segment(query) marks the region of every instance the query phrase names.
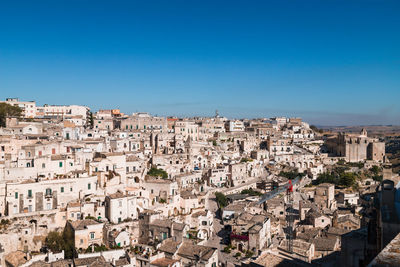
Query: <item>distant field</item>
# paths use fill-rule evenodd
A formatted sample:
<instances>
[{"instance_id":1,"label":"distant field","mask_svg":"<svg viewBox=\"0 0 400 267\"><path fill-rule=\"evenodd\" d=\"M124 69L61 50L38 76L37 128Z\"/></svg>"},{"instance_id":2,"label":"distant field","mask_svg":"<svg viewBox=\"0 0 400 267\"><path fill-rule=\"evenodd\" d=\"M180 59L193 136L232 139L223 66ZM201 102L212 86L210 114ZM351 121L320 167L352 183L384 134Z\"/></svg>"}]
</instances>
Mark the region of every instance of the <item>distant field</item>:
<instances>
[{"instance_id":1,"label":"distant field","mask_svg":"<svg viewBox=\"0 0 400 267\"><path fill-rule=\"evenodd\" d=\"M364 127L367 131L369 136L373 136L380 137L387 136L400 135L400 126L386 125L371 125L369 126L319 126L318 128L322 129L327 132L342 132L355 133L359 133Z\"/></svg>"}]
</instances>

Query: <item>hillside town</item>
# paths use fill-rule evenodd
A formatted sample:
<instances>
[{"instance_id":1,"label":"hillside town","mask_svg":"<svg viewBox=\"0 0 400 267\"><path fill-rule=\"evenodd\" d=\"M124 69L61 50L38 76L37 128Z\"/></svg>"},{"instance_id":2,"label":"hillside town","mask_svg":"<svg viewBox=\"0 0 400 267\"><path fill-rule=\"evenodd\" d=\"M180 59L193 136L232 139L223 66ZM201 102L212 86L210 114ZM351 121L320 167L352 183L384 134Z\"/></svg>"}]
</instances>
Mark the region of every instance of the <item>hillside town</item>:
<instances>
[{"instance_id":1,"label":"hillside town","mask_svg":"<svg viewBox=\"0 0 400 267\"><path fill-rule=\"evenodd\" d=\"M0 158L0 266L47 266L174 267L197 266L201 267L270 266L400 266L400 175L392 171L392 166L385 153L385 142L381 139L370 136L364 128L358 133L339 133L325 132L299 118L278 117L253 119L237 119L225 118L216 111L215 116L183 118L154 116L143 112L124 114L119 109L95 110L79 105L37 105L35 101L21 101L17 98L8 98L1 102Z\"/></svg>"}]
</instances>

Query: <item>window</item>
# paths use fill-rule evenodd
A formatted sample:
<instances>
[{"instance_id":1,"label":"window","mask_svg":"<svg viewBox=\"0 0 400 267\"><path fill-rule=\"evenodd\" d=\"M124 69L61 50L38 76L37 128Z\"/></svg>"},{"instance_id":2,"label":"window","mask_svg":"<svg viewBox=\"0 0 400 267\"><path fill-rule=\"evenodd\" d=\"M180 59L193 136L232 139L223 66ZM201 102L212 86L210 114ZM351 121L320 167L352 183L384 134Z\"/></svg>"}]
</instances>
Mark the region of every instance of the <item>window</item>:
<instances>
[{"instance_id":1,"label":"window","mask_svg":"<svg viewBox=\"0 0 400 267\"><path fill-rule=\"evenodd\" d=\"M83 244L83 239L80 239L80 243Z\"/></svg>"},{"instance_id":2,"label":"window","mask_svg":"<svg viewBox=\"0 0 400 267\"><path fill-rule=\"evenodd\" d=\"M28 208L28 212L32 212L33 211L32 206L33 205L29 205Z\"/></svg>"},{"instance_id":3,"label":"window","mask_svg":"<svg viewBox=\"0 0 400 267\"><path fill-rule=\"evenodd\" d=\"M15 192L15 199L18 199L18 192Z\"/></svg>"},{"instance_id":4,"label":"window","mask_svg":"<svg viewBox=\"0 0 400 267\"><path fill-rule=\"evenodd\" d=\"M91 184L89 182L88 186L88 190L92 189L91 188Z\"/></svg>"},{"instance_id":5,"label":"window","mask_svg":"<svg viewBox=\"0 0 400 267\"><path fill-rule=\"evenodd\" d=\"M28 197L31 198L32 196L32 191L30 188L28 191Z\"/></svg>"},{"instance_id":6,"label":"window","mask_svg":"<svg viewBox=\"0 0 400 267\"><path fill-rule=\"evenodd\" d=\"M71 188L70 186L70 192L74 191L73 190L72 186Z\"/></svg>"},{"instance_id":7,"label":"window","mask_svg":"<svg viewBox=\"0 0 400 267\"><path fill-rule=\"evenodd\" d=\"M59 167L62 167L63 165L63 163L61 162L59 162Z\"/></svg>"},{"instance_id":8,"label":"window","mask_svg":"<svg viewBox=\"0 0 400 267\"><path fill-rule=\"evenodd\" d=\"M64 191L64 187L61 187L61 193L65 192Z\"/></svg>"},{"instance_id":9,"label":"window","mask_svg":"<svg viewBox=\"0 0 400 267\"><path fill-rule=\"evenodd\" d=\"M42 163L42 168L45 168L45 163Z\"/></svg>"},{"instance_id":10,"label":"window","mask_svg":"<svg viewBox=\"0 0 400 267\"><path fill-rule=\"evenodd\" d=\"M46 195L51 195L52 194L52 190L49 188L47 188L46 191Z\"/></svg>"},{"instance_id":11,"label":"window","mask_svg":"<svg viewBox=\"0 0 400 267\"><path fill-rule=\"evenodd\" d=\"M46 208L47 210L51 210L52 209L51 204L52 203L46 203Z\"/></svg>"},{"instance_id":12,"label":"window","mask_svg":"<svg viewBox=\"0 0 400 267\"><path fill-rule=\"evenodd\" d=\"M95 233L93 232L90 233L90 238L93 239L95 239Z\"/></svg>"}]
</instances>

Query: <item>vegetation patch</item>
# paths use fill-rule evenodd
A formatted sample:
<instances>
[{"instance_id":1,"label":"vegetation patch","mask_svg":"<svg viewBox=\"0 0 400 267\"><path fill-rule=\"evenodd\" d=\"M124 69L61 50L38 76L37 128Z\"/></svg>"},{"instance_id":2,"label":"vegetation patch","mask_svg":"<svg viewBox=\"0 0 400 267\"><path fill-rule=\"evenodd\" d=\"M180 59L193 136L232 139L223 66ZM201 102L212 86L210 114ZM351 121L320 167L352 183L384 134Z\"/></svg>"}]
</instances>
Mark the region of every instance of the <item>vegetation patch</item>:
<instances>
[{"instance_id":1,"label":"vegetation patch","mask_svg":"<svg viewBox=\"0 0 400 267\"><path fill-rule=\"evenodd\" d=\"M168 173L164 170L156 168L154 168L154 167L150 169L147 174L150 176L156 177L160 177L164 179L167 179L168 177Z\"/></svg>"},{"instance_id":2,"label":"vegetation patch","mask_svg":"<svg viewBox=\"0 0 400 267\"><path fill-rule=\"evenodd\" d=\"M218 203L220 208L223 208L227 206L228 202L228 201L225 195L224 194L220 192L216 192L215 194L217 203Z\"/></svg>"}]
</instances>

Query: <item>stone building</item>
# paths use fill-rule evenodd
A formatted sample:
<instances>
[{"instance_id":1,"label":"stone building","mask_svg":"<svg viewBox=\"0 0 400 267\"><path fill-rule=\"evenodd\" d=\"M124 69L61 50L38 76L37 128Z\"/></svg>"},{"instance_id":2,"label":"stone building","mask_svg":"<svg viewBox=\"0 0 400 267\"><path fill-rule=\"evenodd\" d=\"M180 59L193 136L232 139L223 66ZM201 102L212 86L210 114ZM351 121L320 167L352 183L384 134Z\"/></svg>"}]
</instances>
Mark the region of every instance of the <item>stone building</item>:
<instances>
[{"instance_id":1,"label":"stone building","mask_svg":"<svg viewBox=\"0 0 400 267\"><path fill-rule=\"evenodd\" d=\"M357 162L365 160L372 160L382 162L385 155L385 143L373 138L369 138L365 129L363 129L359 135L340 133L336 136L331 137L326 140L325 144L328 150L336 156L344 157L346 161L351 162Z\"/></svg>"}]
</instances>

